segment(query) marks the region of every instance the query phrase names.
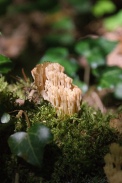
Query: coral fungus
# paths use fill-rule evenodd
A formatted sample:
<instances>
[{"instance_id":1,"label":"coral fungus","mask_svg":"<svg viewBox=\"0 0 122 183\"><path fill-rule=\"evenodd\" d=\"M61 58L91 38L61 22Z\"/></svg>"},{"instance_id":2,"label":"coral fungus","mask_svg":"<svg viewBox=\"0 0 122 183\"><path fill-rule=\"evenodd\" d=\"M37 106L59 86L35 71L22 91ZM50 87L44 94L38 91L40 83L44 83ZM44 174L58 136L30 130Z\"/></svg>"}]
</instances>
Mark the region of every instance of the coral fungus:
<instances>
[{"instance_id":1,"label":"coral fungus","mask_svg":"<svg viewBox=\"0 0 122 183\"><path fill-rule=\"evenodd\" d=\"M106 156L104 158L106 164L104 168L104 170L106 174L107 178L110 183L122 183L122 167L121 169L122 165L122 147L118 144L116 143L112 143L110 147L110 153L106 154Z\"/></svg>"},{"instance_id":2,"label":"coral fungus","mask_svg":"<svg viewBox=\"0 0 122 183\"><path fill-rule=\"evenodd\" d=\"M79 111L82 97L82 93L80 89L75 85L72 84L72 79L65 74L64 73L64 67L57 63L55 63L45 62L45 63L37 65L31 72L34 79L35 85L36 85L39 92L44 99L45 100L49 101L56 110L57 114L60 115L70 115L75 113Z\"/></svg>"}]
</instances>

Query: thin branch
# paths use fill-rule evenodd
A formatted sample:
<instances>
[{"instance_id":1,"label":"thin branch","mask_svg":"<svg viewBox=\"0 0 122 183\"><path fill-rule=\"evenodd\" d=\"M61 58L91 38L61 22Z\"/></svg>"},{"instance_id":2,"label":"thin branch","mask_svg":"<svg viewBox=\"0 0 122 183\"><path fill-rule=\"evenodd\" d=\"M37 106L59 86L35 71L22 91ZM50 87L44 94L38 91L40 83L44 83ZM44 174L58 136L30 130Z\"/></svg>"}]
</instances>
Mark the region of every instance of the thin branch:
<instances>
[{"instance_id":1,"label":"thin branch","mask_svg":"<svg viewBox=\"0 0 122 183\"><path fill-rule=\"evenodd\" d=\"M22 69L22 74L24 78L25 81L28 82L28 79L23 68Z\"/></svg>"}]
</instances>

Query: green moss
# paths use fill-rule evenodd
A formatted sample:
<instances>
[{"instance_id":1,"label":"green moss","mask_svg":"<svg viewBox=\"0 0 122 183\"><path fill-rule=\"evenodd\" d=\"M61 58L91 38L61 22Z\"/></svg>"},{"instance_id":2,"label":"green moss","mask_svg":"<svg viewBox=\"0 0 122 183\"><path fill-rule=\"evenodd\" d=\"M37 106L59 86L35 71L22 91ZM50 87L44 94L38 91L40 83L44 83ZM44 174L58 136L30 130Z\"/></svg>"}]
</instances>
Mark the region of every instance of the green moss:
<instances>
[{"instance_id":1,"label":"green moss","mask_svg":"<svg viewBox=\"0 0 122 183\"><path fill-rule=\"evenodd\" d=\"M39 121L43 123L50 128L54 136L55 149L53 145L53 152L56 157L54 159L53 155L45 155L46 159L44 161L43 174L44 182L49 179L49 182L53 183L54 182L67 182L72 180L74 183L81 181L83 177L87 175L92 176L103 174L104 158L103 160L104 155L108 152L108 146L113 142L118 142L118 135L115 130L110 128L109 123L111 115L103 115L100 111L96 111L84 103L81 107L81 111L77 114L70 117L67 116L63 118L61 117L57 117L55 110L51 107L49 103L44 102L40 105L36 106L33 112L28 112L29 119L30 119L32 124ZM47 173L46 170L51 168L52 166L53 171ZM56 162L52 162L53 166L48 162L52 161L51 158ZM51 149L44 153L50 153ZM53 175L48 177L51 173ZM32 115L34 111L34 116Z\"/></svg>"},{"instance_id":2,"label":"green moss","mask_svg":"<svg viewBox=\"0 0 122 183\"><path fill-rule=\"evenodd\" d=\"M14 95L20 98L21 99L25 99L23 100L27 99L27 97L30 91L33 87L33 85L32 87L29 79L26 81L22 79L19 79L17 82L12 84L8 85L8 89L9 91L13 91L13 94L16 94Z\"/></svg>"},{"instance_id":3,"label":"green moss","mask_svg":"<svg viewBox=\"0 0 122 183\"><path fill-rule=\"evenodd\" d=\"M47 121L46 125L51 128L54 135L54 140L57 145L60 149L61 151L61 155L55 164L55 167L54 172L52 176L52 182L56 182L58 179L60 183L61 182L65 179L68 183L68 180L74 180L74 182L80 182L83 176L87 175L91 175L95 176L96 174L103 173L103 164L104 166L103 158L106 153L108 150L108 145L113 142L117 141L118 137L114 130L112 130L109 126L109 116L104 116L99 112L101 111L96 112L85 104L83 104L81 108L81 110L80 114L71 117L63 120L53 121Z\"/></svg>"},{"instance_id":4,"label":"green moss","mask_svg":"<svg viewBox=\"0 0 122 183\"><path fill-rule=\"evenodd\" d=\"M7 87L7 82L6 82L4 77L0 76L0 92L5 91L5 90Z\"/></svg>"},{"instance_id":5,"label":"green moss","mask_svg":"<svg viewBox=\"0 0 122 183\"><path fill-rule=\"evenodd\" d=\"M11 122L5 125L0 123L0 137L4 136L4 140L6 147L3 152L2 148L3 144L1 139L1 154L1 158L3 159L1 167L5 167L3 171L1 168L1 173L4 171L4 175L9 176L8 180L2 182L12 182L13 174L16 166L20 168L19 169L20 182L25 183L66 183L70 182L75 183L84 182L86 175L88 180L91 177L98 177L103 176L104 156L109 150L108 149L109 145L113 142L119 142L119 135L114 129L110 128L109 123L110 119L112 116L108 114L103 115L100 111L96 111L83 102L81 109L78 114L75 114L71 116L57 117L55 110L48 102L41 100L40 104L26 100L23 106L18 106L15 102L16 98L18 98L18 95L12 93L12 86L10 91L10 87L5 86L8 88L0 93L0 115L4 112L9 112L14 111L10 113L11 117ZM27 121L23 113L18 119L16 116L20 110L24 111L27 115L29 120L30 125L39 122L44 124L50 128L54 136L54 140L52 144L47 145L45 149L43 166L41 170L31 166L19 158L17 163L11 159L11 154L9 149L7 145L7 139L9 135L15 131L28 131L28 126ZM21 87L17 87L19 89L26 85L21 83ZM28 84L28 89L32 86ZM8 129L11 131L8 134ZM10 124L11 128L9 128ZM26 99L26 93L25 96Z\"/></svg>"}]
</instances>

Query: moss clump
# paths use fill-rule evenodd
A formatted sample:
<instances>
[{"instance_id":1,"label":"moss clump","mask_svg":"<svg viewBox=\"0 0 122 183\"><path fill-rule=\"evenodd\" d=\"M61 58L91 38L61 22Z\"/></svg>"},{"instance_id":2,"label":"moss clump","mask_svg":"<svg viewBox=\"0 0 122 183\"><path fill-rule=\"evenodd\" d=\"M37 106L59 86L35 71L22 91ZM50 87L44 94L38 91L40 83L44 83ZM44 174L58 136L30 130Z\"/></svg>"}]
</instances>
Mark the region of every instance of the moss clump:
<instances>
[{"instance_id":1,"label":"moss clump","mask_svg":"<svg viewBox=\"0 0 122 183\"><path fill-rule=\"evenodd\" d=\"M81 182L82 178L87 175L92 176L103 174L103 168L104 162L103 158L108 150L108 146L109 144L118 140L118 136L115 131L110 128L109 124L110 116L102 115L100 111L95 111L84 103L81 107L81 112L71 117L63 119L59 119L51 118L50 120L46 120L46 125L51 128L52 132L54 135L54 141L60 150L61 154L60 155L55 163L54 171L52 175L51 182L66 182L71 181L75 183Z\"/></svg>"},{"instance_id":2,"label":"moss clump","mask_svg":"<svg viewBox=\"0 0 122 183\"><path fill-rule=\"evenodd\" d=\"M7 85L7 82L6 82L4 77L0 76L0 92L5 91L7 87L8 83Z\"/></svg>"},{"instance_id":3,"label":"moss clump","mask_svg":"<svg viewBox=\"0 0 122 183\"><path fill-rule=\"evenodd\" d=\"M13 171L9 170L15 170L15 167L19 167L19 171L20 183L39 183L41 180L41 183L66 183L70 182L75 183L83 182L86 176L89 177L99 176L103 175L104 157L107 152L108 152L109 146L112 142L118 142L119 134L113 129L109 125L111 115L103 115L100 111L96 111L92 108L85 104L86 103L82 104L81 109L78 114L75 114L71 116L57 117L55 110L51 106L48 102L41 100L40 104L25 100L23 105L19 106L15 104L16 96L14 92L14 96L9 89L1 92L0 99L0 113L14 111L11 113L11 121L7 125L12 124L12 128L8 134L7 131L9 127L1 124L0 137L4 137L4 142L6 139L6 144L7 148L4 149L4 153L2 149L2 139L1 142L1 154L5 153L4 154L4 160L1 166L6 168L1 169L1 173L4 172L5 177L9 177L8 180L3 180L3 182L12 182L13 175ZM9 135L15 131L27 131L28 127L26 119L23 113L18 119L16 116L20 110L24 111L27 115L31 126L32 125L37 122L43 123L50 128L54 136L54 140L52 144L47 145L45 149L43 166L41 170L35 168L24 162L20 159L18 159L17 166L11 159L11 155L10 151L7 145L7 139ZM30 174L32 178L30 181ZM3 158L2 154L0 158ZM2 109L3 105L5 107Z\"/></svg>"},{"instance_id":4,"label":"moss clump","mask_svg":"<svg viewBox=\"0 0 122 183\"><path fill-rule=\"evenodd\" d=\"M64 182L64 183L70 181L74 183L81 182L86 175L93 176L100 176L104 174L103 172L104 160L104 156L108 151L109 145L113 142L117 142L119 138L118 133L114 129L110 128L109 123L111 115L103 115L100 111L96 111L85 103L81 105L81 110L79 113L69 117L67 116L62 118L57 116L54 110L49 103L44 102L34 108L33 111L28 111L28 116L30 120L31 124L39 122L43 123L50 128L54 136L54 144L49 146L45 151L43 170L40 174L43 178L42 182Z\"/></svg>"}]
</instances>

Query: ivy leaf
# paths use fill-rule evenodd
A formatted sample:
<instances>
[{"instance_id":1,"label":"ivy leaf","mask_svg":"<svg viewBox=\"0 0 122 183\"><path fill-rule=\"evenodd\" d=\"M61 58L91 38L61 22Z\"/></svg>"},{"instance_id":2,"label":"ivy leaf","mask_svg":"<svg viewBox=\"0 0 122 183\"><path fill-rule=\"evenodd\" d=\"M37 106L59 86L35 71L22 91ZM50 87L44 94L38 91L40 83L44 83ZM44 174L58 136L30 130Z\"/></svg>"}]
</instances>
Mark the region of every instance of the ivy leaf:
<instances>
[{"instance_id":1,"label":"ivy leaf","mask_svg":"<svg viewBox=\"0 0 122 183\"><path fill-rule=\"evenodd\" d=\"M122 82L118 83L115 89L114 94L116 98L121 99L122 99Z\"/></svg>"},{"instance_id":2,"label":"ivy leaf","mask_svg":"<svg viewBox=\"0 0 122 183\"><path fill-rule=\"evenodd\" d=\"M122 69L118 67L114 66L112 67L107 67L102 70L102 69L100 70L99 68L98 71L97 75L99 82L99 88L114 88L119 84L117 83L121 83L122 79Z\"/></svg>"},{"instance_id":3,"label":"ivy leaf","mask_svg":"<svg viewBox=\"0 0 122 183\"><path fill-rule=\"evenodd\" d=\"M35 166L41 167L43 158L44 149L46 145L47 144L52 141L53 137L49 128L48 128L42 124L38 123L40 124L36 124L29 129L27 133L25 132L18 132L10 136L8 140L8 143L12 153L20 157L21 157L29 163Z\"/></svg>"},{"instance_id":4,"label":"ivy leaf","mask_svg":"<svg viewBox=\"0 0 122 183\"><path fill-rule=\"evenodd\" d=\"M73 44L75 40L73 33L71 31L67 31L59 32L54 31L50 33L44 37L44 41L48 43L47 44L52 46L53 45L60 45L67 46Z\"/></svg>"},{"instance_id":5,"label":"ivy leaf","mask_svg":"<svg viewBox=\"0 0 122 183\"><path fill-rule=\"evenodd\" d=\"M48 49L44 55L41 59L39 63L45 62L46 61L55 62L60 64L65 68L65 72L70 76L73 77L76 73L79 67L78 63L74 60L76 59L69 59L68 56L69 58L69 53L67 49L63 47L56 47L58 48L53 47L53 48Z\"/></svg>"},{"instance_id":6,"label":"ivy leaf","mask_svg":"<svg viewBox=\"0 0 122 183\"><path fill-rule=\"evenodd\" d=\"M83 93L86 93L88 90L88 85L80 80L78 77L76 77L73 79L73 83L79 87L80 88L81 88Z\"/></svg>"},{"instance_id":7,"label":"ivy leaf","mask_svg":"<svg viewBox=\"0 0 122 183\"><path fill-rule=\"evenodd\" d=\"M10 120L10 115L7 113L3 113L2 117L1 118L1 123L8 123Z\"/></svg>"},{"instance_id":8,"label":"ivy leaf","mask_svg":"<svg viewBox=\"0 0 122 183\"><path fill-rule=\"evenodd\" d=\"M49 57L50 61L55 61L53 60L57 61L55 60L61 58L66 58L69 54L68 49L67 49L63 47L55 47L57 48L53 47L49 49L48 49L45 54L43 59L43 56L42 59L43 60L45 61L46 58L44 57L47 57L47 61Z\"/></svg>"},{"instance_id":9,"label":"ivy leaf","mask_svg":"<svg viewBox=\"0 0 122 183\"><path fill-rule=\"evenodd\" d=\"M112 1L108 0L109 1L100 0L98 1L97 1L93 7L92 11L95 16L98 17L102 16L107 13L111 13L115 11L116 9L116 7Z\"/></svg>"},{"instance_id":10,"label":"ivy leaf","mask_svg":"<svg viewBox=\"0 0 122 183\"><path fill-rule=\"evenodd\" d=\"M69 4L71 4L73 7L78 13L83 13L81 14L85 13L90 12L92 6L91 1L86 0L88 1L84 0L68 0Z\"/></svg>"},{"instance_id":11,"label":"ivy leaf","mask_svg":"<svg viewBox=\"0 0 122 183\"><path fill-rule=\"evenodd\" d=\"M103 22L104 27L109 31L113 31L117 29L117 28L122 26L122 10L119 11L119 12L112 16L105 18Z\"/></svg>"},{"instance_id":12,"label":"ivy leaf","mask_svg":"<svg viewBox=\"0 0 122 183\"><path fill-rule=\"evenodd\" d=\"M12 69L13 65L12 61L7 57L3 55L0 55L0 73L2 74L6 74L7 73Z\"/></svg>"},{"instance_id":13,"label":"ivy leaf","mask_svg":"<svg viewBox=\"0 0 122 183\"><path fill-rule=\"evenodd\" d=\"M93 69L98 67L99 66L104 65L106 61L106 57L114 48L117 44L117 42L115 41L111 41L104 39L106 38L100 37L96 38L88 37L84 39L77 43L75 47L76 52L82 56L84 56L87 60L90 65Z\"/></svg>"},{"instance_id":14,"label":"ivy leaf","mask_svg":"<svg viewBox=\"0 0 122 183\"><path fill-rule=\"evenodd\" d=\"M62 30L69 31L74 30L75 27L73 22L71 18L72 17L62 17L60 20L56 21L52 24L52 28L55 30Z\"/></svg>"}]
</instances>

